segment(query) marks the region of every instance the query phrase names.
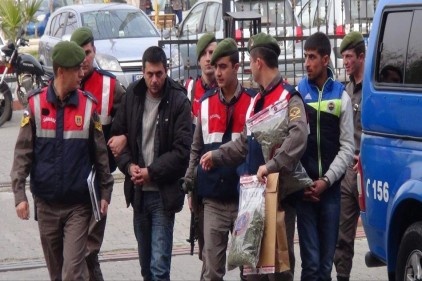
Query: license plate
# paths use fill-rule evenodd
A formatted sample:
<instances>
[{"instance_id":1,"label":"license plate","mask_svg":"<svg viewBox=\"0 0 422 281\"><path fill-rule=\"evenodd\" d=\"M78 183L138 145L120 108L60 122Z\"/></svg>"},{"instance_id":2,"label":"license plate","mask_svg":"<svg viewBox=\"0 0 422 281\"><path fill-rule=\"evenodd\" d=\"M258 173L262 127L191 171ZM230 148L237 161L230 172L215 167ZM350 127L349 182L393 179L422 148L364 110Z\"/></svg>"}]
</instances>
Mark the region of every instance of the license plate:
<instances>
[{"instance_id":1,"label":"license plate","mask_svg":"<svg viewBox=\"0 0 422 281\"><path fill-rule=\"evenodd\" d=\"M135 81L141 79L143 77L142 74L134 74L133 77L133 81Z\"/></svg>"}]
</instances>

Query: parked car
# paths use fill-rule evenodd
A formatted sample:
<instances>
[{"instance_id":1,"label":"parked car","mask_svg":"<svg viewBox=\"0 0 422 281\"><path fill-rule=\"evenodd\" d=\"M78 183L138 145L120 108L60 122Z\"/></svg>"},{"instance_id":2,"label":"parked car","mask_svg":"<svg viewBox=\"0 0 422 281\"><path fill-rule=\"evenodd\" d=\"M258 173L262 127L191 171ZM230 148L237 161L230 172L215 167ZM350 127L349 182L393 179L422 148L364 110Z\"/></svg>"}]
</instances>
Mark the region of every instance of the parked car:
<instances>
[{"instance_id":1,"label":"parked car","mask_svg":"<svg viewBox=\"0 0 422 281\"><path fill-rule=\"evenodd\" d=\"M142 77L142 56L144 51L150 46L157 45L160 38L160 33L148 17L139 9L131 5L116 3L108 4L96 4L76 5L66 6L59 9L52 14L47 24L44 35L40 38L39 45L39 60L46 67L48 71L52 71L52 62L51 55L54 45L62 40L69 40L72 33L78 27L85 26L91 28L94 35L96 50L96 54L95 63L97 67L109 71L115 75L124 86L128 86L131 82ZM169 62L169 75L177 80L183 78L183 64L177 52L177 48L167 48L165 49Z\"/></svg>"},{"instance_id":2,"label":"parked car","mask_svg":"<svg viewBox=\"0 0 422 281\"><path fill-rule=\"evenodd\" d=\"M369 37L364 70L362 103L354 109L362 111L362 129L360 165L358 177L359 204L361 209L361 216L370 251L365 258L367 266L387 265L389 280L422 280L422 121L421 99L422 87L422 47L420 33L422 22L422 2L418 0L379 0Z\"/></svg>"},{"instance_id":3,"label":"parked car","mask_svg":"<svg viewBox=\"0 0 422 281\"><path fill-rule=\"evenodd\" d=\"M318 31L324 32L331 38L332 50L331 59L337 78L341 80L346 80L347 76L343 68L343 63L339 49L343 36L351 31L360 31L366 39L369 33L376 5L376 0L308 0L302 2L302 7L297 16L301 23L304 36L308 36Z\"/></svg>"},{"instance_id":4,"label":"parked car","mask_svg":"<svg viewBox=\"0 0 422 281\"><path fill-rule=\"evenodd\" d=\"M35 15L35 21L28 22L26 29L26 34L30 36L37 36L39 37L43 35L44 31L50 15L51 15L51 11L55 12L54 11L61 7L69 5L80 4L102 3L106 3L104 0L42 0L41 5ZM113 2L115 1L110 1Z\"/></svg>"},{"instance_id":5,"label":"parked car","mask_svg":"<svg viewBox=\"0 0 422 281\"><path fill-rule=\"evenodd\" d=\"M270 0L266 1L252 0L230 0L230 12L254 12L261 16L261 30L277 37L279 41L282 52L279 58L280 66L280 70L283 76L287 78L301 77L303 74L303 64L301 44L298 40L294 40L293 36L301 36L302 32L301 27L297 19L294 15L292 4L289 0ZM175 43L179 42L180 53L184 59L186 69L184 77L194 76L195 77L199 73L196 56L196 42L205 32L214 32L218 41L225 37L223 29L224 25L222 17L222 0L199 0L192 7L187 14L175 33L172 34L170 41ZM250 21L245 21L242 23L237 23L234 37L238 41L241 52L242 63L240 68L241 74L246 77L250 76L249 59L249 54L245 50L250 33L249 29L252 25ZM183 40L194 40L184 44ZM242 42L246 43L242 49Z\"/></svg>"}]
</instances>

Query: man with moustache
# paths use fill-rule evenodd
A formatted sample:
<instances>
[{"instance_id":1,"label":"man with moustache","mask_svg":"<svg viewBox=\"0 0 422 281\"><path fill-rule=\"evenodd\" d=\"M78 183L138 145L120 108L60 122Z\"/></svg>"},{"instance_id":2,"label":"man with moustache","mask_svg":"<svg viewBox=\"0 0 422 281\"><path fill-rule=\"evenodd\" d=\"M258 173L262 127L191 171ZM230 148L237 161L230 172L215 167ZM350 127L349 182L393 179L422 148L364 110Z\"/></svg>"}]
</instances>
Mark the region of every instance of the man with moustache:
<instances>
[{"instance_id":1,"label":"man with moustache","mask_svg":"<svg viewBox=\"0 0 422 281\"><path fill-rule=\"evenodd\" d=\"M144 53L142 59L144 77L130 84L128 88L116 117L113 122L112 135L127 135L127 145L116 159L119 168L125 175L124 190L127 206L132 205L133 209L133 219L135 236L137 240L142 277L146 280L170 280L170 275L175 214L182 210L185 195L179 184L179 179L185 174L189 160L189 152L192 141L190 104L184 88L167 75L168 67L166 54L163 49L157 46L150 46Z\"/></svg>"}]
</instances>

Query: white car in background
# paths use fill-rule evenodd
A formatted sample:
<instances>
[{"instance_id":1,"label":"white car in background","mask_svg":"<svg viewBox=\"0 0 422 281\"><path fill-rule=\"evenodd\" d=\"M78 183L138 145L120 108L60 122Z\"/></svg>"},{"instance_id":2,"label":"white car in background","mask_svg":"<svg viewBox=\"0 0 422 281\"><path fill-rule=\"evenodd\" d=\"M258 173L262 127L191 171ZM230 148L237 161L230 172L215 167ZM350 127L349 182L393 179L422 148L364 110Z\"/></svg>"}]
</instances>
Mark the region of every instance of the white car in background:
<instances>
[{"instance_id":1,"label":"white car in background","mask_svg":"<svg viewBox=\"0 0 422 281\"><path fill-rule=\"evenodd\" d=\"M143 77L142 56L145 50L151 46L157 46L162 35L144 12L131 5L116 3L109 4L91 4L66 6L57 10L50 16L44 33L39 42L39 59L41 63L48 71L52 72L52 52L54 45L63 40L69 40L72 33L76 28L83 26L89 27L93 31L96 49L96 55L94 63L101 69L108 71L115 75L122 84L126 87L132 82ZM176 48L171 49L164 47L168 59L169 71L168 75L177 80L183 80L183 64Z\"/></svg>"},{"instance_id":2,"label":"white car in background","mask_svg":"<svg viewBox=\"0 0 422 281\"><path fill-rule=\"evenodd\" d=\"M177 29L177 31L170 36L170 41L178 42L180 53L184 60L185 66L187 66L184 77L196 77L199 73L196 55L196 42L205 32L214 32L218 41L224 38L224 23L222 17L222 0L198 0L186 14L184 19ZM270 0L266 1L254 0L230 0L230 12L254 12L261 15L261 31L279 37L291 38L302 36L302 28L294 14L294 8L289 0ZM279 58L279 69L283 76L287 78L289 82L303 75L303 64L301 44L300 40L287 39L283 40L279 40L281 51ZM246 50L247 41L250 36L249 28L250 26L250 21L243 21L243 26L238 21L235 27L235 38L241 48L241 41L246 42L241 51L241 66L240 71L242 76L241 80L250 79L249 54ZM193 40L186 43L182 40Z\"/></svg>"}]
</instances>

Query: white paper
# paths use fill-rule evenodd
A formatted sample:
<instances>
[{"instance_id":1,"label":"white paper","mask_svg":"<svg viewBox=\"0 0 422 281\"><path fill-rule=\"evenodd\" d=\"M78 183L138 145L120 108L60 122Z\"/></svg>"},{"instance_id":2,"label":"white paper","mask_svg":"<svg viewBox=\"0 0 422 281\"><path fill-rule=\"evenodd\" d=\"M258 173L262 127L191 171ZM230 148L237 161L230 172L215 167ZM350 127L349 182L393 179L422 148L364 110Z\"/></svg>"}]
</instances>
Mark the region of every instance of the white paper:
<instances>
[{"instance_id":1,"label":"white paper","mask_svg":"<svg viewBox=\"0 0 422 281\"><path fill-rule=\"evenodd\" d=\"M97 222L101 220L100 206L100 202L98 198L95 185L96 175L96 171L94 166L93 164L91 171L88 176L87 180L90 196L93 211L94 217Z\"/></svg>"}]
</instances>

